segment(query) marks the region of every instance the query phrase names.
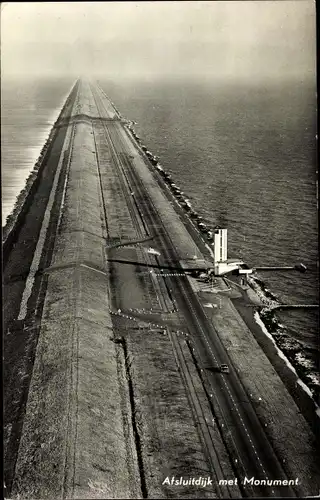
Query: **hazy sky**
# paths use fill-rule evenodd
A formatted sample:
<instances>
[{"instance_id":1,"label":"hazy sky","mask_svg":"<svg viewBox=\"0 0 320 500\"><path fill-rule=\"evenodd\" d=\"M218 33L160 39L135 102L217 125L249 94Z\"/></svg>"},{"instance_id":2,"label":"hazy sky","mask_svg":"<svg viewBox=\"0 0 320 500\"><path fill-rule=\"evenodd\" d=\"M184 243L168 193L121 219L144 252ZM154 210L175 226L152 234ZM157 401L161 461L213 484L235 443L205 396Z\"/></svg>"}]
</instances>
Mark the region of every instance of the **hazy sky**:
<instances>
[{"instance_id":1,"label":"hazy sky","mask_svg":"<svg viewBox=\"0 0 320 500\"><path fill-rule=\"evenodd\" d=\"M1 70L4 77L13 74L45 75L82 74L103 75L107 78L134 77L149 79L161 77L216 78L232 78L247 79L299 77L303 79L315 76L315 5L313 0L243 1L222 1L112 2L26 2L2 3L1 16Z\"/></svg>"}]
</instances>

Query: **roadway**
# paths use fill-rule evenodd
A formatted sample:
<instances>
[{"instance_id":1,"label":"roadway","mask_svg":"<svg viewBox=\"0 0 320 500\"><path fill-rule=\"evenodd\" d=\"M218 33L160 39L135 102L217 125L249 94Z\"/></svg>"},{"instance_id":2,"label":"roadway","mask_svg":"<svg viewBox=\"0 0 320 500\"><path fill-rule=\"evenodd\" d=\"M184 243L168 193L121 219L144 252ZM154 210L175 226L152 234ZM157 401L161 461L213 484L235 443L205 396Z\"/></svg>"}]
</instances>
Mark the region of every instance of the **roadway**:
<instances>
[{"instance_id":1,"label":"roadway","mask_svg":"<svg viewBox=\"0 0 320 500\"><path fill-rule=\"evenodd\" d=\"M203 372L204 381L209 390L212 406L218 418L218 424L230 455L235 472L241 484L243 477L261 479L288 479L269 441L235 369L215 329L207 317L203 308L186 277L174 278L169 276L165 278L160 277L158 290L164 290L163 283L178 308L179 313L189 327L189 334L194 346L196 358L202 366L214 366L226 363L230 368L230 374L215 373L208 371ZM179 262L179 256L144 184L130 161L130 139L123 134L121 122L110 123L106 120L103 125L107 130L108 141L119 168L119 174L127 179L127 183L134 193L134 199L147 234L154 234L154 228L158 228L153 243L161 252L161 257L154 257L158 265L164 268ZM242 489L243 496L259 496L292 497L296 496L293 488L284 486L258 487ZM95 88L91 88L101 117L109 117L104 107L102 97ZM132 201L127 201L134 219L137 219L137 212L132 205Z\"/></svg>"},{"instance_id":2,"label":"roadway","mask_svg":"<svg viewBox=\"0 0 320 500\"><path fill-rule=\"evenodd\" d=\"M284 470L276 456L237 373L218 335L184 273L185 269L179 264L181 257L147 189L132 160L132 144L147 166L152 168L146 157L124 129L122 121L99 88L91 85L91 95L88 87L81 95L87 95L84 104L77 100L80 92L76 89L57 126L56 138L46 167L47 179L35 197L36 202L31 208L17 237L16 245L11 251L4 270L7 311L5 325L6 339L5 346L7 366L25 347L18 348L16 338L20 338L25 326L25 320L32 321L32 327L38 335L39 326L36 321L41 318L47 278L40 272L50 264L57 228L59 227L67 178L67 158L73 147L73 138L67 136L68 126L76 127L79 122L87 123L94 138L97 163L101 194L101 201L105 217L106 239L111 246L105 250L109 257L112 247L122 246L124 241L145 241L152 237L152 245L160 250L161 256L150 255L140 250L131 252L145 262L132 262L131 271L123 270L120 258L114 265L118 274L133 282L137 293L134 297L119 286L113 306L117 308L125 304L131 307L159 307L164 313L176 309L182 324L188 327L190 340L198 365L202 368L201 375L216 422L229 454L234 472L240 484L244 477L260 479L287 479ZM13 476L21 425L19 415L25 404L12 405L13 391L8 391L6 398L6 422L15 426L8 441L12 452L7 458L6 472L9 477ZM127 217L123 226L111 231L112 220L108 216L108 191L104 183L106 168L110 169L116 195L113 201L117 202L123 220ZM297 496L291 487L248 487L241 489L243 496L254 497L284 496L289 497ZM223 478L213 440L204 423L203 433L216 477ZM190 389L192 399L199 415L205 415L199 399L192 389L192 381L181 352L178 356L181 370ZM31 258L34 253L37 257L36 245L46 221L45 207L53 217L45 231L43 248L39 251L36 266L32 266ZM161 267L163 276L148 272L142 279L137 276L140 265L152 268ZM23 295L30 272L34 271L35 284L32 289L32 294L23 301ZM231 369L229 374L213 373L203 368L227 363ZM8 326L18 317L21 301L26 304L17 327L19 331L14 337ZM14 375L6 386L18 387L18 373ZM170 333L175 349L179 354L179 341L175 342L174 333ZM53 192L50 204L51 189L56 176L57 195ZM22 388L21 400L27 399L28 386ZM220 488L219 495L228 499L228 491ZM174 277L170 271L177 268L182 276ZM204 243L192 234L199 249ZM22 262L19 268L19 276L16 275L16 262ZM31 374L34 351L28 369ZM61 176L57 167L60 160L62 165ZM37 217L36 211L44 212L44 217ZM159 185L164 185L162 180L158 174ZM72 107L75 114L70 120Z\"/></svg>"}]
</instances>

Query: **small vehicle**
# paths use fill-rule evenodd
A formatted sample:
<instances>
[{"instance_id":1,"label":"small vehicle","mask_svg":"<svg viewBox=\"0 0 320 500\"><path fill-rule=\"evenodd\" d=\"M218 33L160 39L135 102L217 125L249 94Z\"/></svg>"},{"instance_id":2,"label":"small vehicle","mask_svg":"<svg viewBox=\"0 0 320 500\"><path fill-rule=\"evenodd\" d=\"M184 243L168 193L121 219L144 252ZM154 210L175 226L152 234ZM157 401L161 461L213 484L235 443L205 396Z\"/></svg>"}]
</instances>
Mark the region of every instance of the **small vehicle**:
<instances>
[{"instance_id":1,"label":"small vehicle","mask_svg":"<svg viewBox=\"0 0 320 500\"><path fill-rule=\"evenodd\" d=\"M220 367L220 372L223 373L229 373L229 368L227 364L221 364Z\"/></svg>"},{"instance_id":2,"label":"small vehicle","mask_svg":"<svg viewBox=\"0 0 320 500\"><path fill-rule=\"evenodd\" d=\"M229 373L229 369L228 365L224 364L219 365L221 366L217 365L206 366L202 367L207 370L212 372L223 373Z\"/></svg>"}]
</instances>

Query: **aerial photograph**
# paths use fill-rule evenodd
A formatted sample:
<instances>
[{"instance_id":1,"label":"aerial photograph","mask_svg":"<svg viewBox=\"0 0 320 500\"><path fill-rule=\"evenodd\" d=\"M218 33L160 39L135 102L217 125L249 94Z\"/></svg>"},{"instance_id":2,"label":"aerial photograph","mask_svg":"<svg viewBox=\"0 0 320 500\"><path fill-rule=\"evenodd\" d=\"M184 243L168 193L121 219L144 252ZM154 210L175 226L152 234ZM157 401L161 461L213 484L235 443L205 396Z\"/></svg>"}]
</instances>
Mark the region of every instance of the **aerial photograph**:
<instances>
[{"instance_id":1,"label":"aerial photograph","mask_svg":"<svg viewBox=\"0 0 320 500\"><path fill-rule=\"evenodd\" d=\"M316 6L314 0L138 1L1 2L1 188L2 240L2 496L8 500L162 499L320 498L320 425L318 208L316 30Z\"/></svg>"}]
</instances>

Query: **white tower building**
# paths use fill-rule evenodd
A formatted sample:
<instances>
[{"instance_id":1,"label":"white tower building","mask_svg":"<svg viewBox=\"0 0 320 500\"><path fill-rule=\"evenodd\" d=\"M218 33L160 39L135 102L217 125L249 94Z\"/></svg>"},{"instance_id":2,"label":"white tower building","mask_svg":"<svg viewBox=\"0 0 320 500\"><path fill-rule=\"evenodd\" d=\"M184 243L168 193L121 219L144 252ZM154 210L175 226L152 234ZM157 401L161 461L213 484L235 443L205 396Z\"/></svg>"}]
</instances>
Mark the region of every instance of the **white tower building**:
<instances>
[{"instance_id":1,"label":"white tower building","mask_svg":"<svg viewBox=\"0 0 320 500\"><path fill-rule=\"evenodd\" d=\"M214 275L223 275L238 269L243 263L243 261L234 259L227 259L227 229L216 229L214 233Z\"/></svg>"},{"instance_id":2,"label":"white tower building","mask_svg":"<svg viewBox=\"0 0 320 500\"><path fill-rule=\"evenodd\" d=\"M214 233L214 259L215 263L221 262L225 262L227 259L227 229L217 229Z\"/></svg>"}]
</instances>

